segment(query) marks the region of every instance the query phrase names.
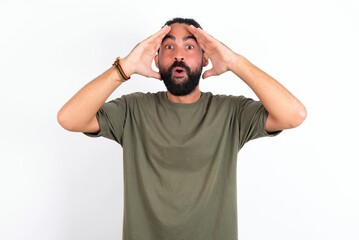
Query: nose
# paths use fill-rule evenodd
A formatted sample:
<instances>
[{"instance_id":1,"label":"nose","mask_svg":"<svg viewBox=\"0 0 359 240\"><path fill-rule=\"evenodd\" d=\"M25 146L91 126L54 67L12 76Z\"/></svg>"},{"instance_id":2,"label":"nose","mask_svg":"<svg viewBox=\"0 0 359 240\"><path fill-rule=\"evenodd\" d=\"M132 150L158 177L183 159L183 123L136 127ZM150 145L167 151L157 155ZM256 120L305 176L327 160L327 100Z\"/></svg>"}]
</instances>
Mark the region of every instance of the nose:
<instances>
[{"instance_id":1,"label":"nose","mask_svg":"<svg viewBox=\"0 0 359 240\"><path fill-rule=\"evenodd\" d=\"M181 48L177 48L174 54L175 60L175 61L180 62L180 61L184 61L184 53L182 49Z\"/></svg>"},{"instance_id":2,"label":"nose","mask_svg":"<svg viewBox=\"0 0 359 240\"><path fill-rule=\"evenodd\" d=\"M175 61L179 62L184 60L184 57L175 57Z\"/></svg>"}]
</instances>

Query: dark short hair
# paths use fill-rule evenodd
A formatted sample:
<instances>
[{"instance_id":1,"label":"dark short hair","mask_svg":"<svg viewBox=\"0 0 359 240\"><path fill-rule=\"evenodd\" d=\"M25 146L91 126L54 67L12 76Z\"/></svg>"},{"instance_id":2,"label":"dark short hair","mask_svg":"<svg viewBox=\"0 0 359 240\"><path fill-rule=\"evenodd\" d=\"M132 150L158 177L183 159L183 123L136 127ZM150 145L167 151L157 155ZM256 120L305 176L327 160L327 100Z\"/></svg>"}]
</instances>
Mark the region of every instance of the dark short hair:
<instances>
[{"instance_id":1,"label":"dark short hair","mask_svg":"<svg viewBox=\"0 0 359 240\"><path fill-rule=\"evenodd\" d=\"M201 28L202 30L202 28L199 23L195 20L191 18L185 18L177 17L172 19L171 19L167 21L164 25L164 26L167 25L169 26L176 23L184 24L188 25L192 25L197 28Z\"/></svg>"}]
</instances>

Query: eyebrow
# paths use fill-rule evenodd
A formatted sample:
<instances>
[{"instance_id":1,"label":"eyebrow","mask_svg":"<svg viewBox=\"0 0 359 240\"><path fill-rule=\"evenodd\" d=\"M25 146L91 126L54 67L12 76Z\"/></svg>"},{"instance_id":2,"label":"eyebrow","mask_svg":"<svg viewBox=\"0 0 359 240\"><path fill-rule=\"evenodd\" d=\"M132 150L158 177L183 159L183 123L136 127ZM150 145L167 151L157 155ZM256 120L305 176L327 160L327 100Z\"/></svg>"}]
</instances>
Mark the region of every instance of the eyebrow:
<instances>
[{"instance_id":1,"label":"eyebrow","mask_svg":"<svg viewBox=\"0 0 359 240\"><path fill-rule=\"evenodd\" d=\"M169 34L167 35L163 38L162 42L166 40L166 39L170 39L174 41L177 39L172 35ZM193 35L189 35L182 38L183 41L188 41L186 40L192 39L196 41L196 39Z\"/></svg>"}]
</instances>

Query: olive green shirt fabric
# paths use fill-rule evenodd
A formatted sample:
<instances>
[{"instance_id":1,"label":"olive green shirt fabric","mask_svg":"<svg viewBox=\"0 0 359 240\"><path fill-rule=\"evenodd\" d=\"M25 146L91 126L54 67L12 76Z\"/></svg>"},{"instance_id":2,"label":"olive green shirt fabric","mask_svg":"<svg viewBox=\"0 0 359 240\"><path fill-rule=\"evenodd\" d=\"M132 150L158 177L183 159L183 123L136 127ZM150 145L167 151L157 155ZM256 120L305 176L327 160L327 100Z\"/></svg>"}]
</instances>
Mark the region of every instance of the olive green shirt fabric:
<instances>
[{"instance_id":1,"label":"olive green shirt fabric","mask_svg":"<svg viewBox=\"0 0 359 240\"><path fill-rule=\"evenodd\" d=\"M101 131L96 134L85 133L90 136L101 136L114 140L123 146L124 185L124 205L123 240L233 240L238 239L237 229L236 166L238 152L247 141L266 136L274 136L280 132L269 134L265 132L265 122L268 114L261 102L240 96L213 95L212 93L203 93L200 99L192 104L183 104L173 103L168 100L164 91L156 93L132 93L104 104L97 114Z\"/></svg>"}]
</instances>

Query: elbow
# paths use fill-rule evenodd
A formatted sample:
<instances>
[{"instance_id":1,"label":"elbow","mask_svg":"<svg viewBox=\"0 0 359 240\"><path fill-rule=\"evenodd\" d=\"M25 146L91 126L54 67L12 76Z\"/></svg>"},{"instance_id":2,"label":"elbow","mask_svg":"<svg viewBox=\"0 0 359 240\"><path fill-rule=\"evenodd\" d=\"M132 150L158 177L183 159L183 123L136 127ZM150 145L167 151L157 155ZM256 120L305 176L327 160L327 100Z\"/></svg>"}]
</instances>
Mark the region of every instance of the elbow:
<instances>
[{"instance_id":1,"label":"elbow","mask_svg":"<svg viewBox=\"0 0 359 240\"><path fill-rule=\"evenodd\" d=\"M71 111L67 111L66 109L61 109L57 114L57 121L61 127L65 129L66 130L73 132L95 132L99 131L99 126L95 115L89 121L85 121L87 120L80 116L78 116L82 114L78 114Z\"/></svg>"},{"instance_id":2,"label":"elbow","mask_svg":"<svg viewBox=\"0 0 359 240\"><path fill-rule=\"evenodd\" d=\"M305 107L303 106L301 106L301 108L297 110L292 118L292 120L290 124L290 128L295 128L301 125L305 120L307 116L307 111Z\"/></svg>"},{"instance_id":3,"label":"elbow","mask_svg":"<svg viewBox=\"0 0 359 240\"><path fill-rule=\"evenodd\" d=\"M61 127L65 129L66 130L70 131L74 131L73 127L71 123L70 119L64 111L62 108L57 114L57 121Z\"/></svg>"}]
</instances>

